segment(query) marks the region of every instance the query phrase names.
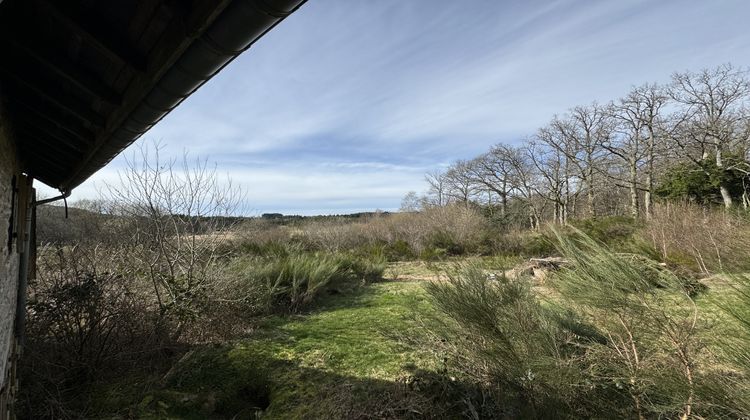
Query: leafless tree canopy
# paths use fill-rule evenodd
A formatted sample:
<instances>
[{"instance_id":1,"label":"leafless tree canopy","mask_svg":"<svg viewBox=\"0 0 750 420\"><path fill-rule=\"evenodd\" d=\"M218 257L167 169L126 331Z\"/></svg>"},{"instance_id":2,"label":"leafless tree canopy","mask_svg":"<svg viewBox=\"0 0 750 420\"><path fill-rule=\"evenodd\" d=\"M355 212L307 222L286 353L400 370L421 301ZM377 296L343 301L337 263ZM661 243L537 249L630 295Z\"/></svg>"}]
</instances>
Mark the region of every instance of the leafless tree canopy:
<instances>
[{"instance_id":1,"label":"leafless tree canopy","mask_svg":"<svg viewBox=\"0 0 750 420\"><path fill-rule=\"evenodd\" d=\"M750 80L748 71L726 64L699 72L678 72L673 74L670 83L664 85L648 84L633 87L626 95L609 103L574 107L564 114L556 116L534 134L514 145L500 143L470 161L457 161L444 171L434 171L425 176L430 187L421 202L427 205L444 205L451 202L483 206L505 217L513 216L522 223L536 228L544 219L565 225L570 218L603 215L624 215L651 218L655 192L666 171L678 164L688 165L691 171L703 172L717 183L717 192L726 208L737 204L730 191L724 174L731 170L745 175L740 204L747 210L749 185L748 152L750 148ZM719 171L711 173L706 168L709 163Z\"/></svg>"},{"instance_id":2,"label":"leafless tree canopy","mask_svg":"<svg viewBox=\"0 0 750 420\"><path fill-rule=\"evenodd\" d=\"M126 251L137 267L145 267L151 280L158 303L163 311L173 310L182 311L187 310L197 296L203 293L215 270L216 261L222 257L222 246L231 223L227 217L234 213L242 201L242 192L232 184L230 179L222 180L214 168L204 160L191 161L186 153L181 160L160 160L158 143L152 146L143 142L127 162L125 170L119 173L120 183L107 184L101 193L110 213L117 216L121 223L125 224L123 232L129 245Z\"/></svg>"}]
</instances>

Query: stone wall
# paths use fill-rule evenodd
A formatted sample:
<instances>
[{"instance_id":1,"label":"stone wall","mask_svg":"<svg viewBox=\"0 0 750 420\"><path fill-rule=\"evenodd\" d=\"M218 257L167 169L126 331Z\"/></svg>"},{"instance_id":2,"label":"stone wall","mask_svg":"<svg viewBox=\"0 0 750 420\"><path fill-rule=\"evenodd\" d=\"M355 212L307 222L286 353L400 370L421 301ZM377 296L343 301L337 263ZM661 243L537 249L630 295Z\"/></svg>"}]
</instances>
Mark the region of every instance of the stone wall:
<instances>
[{"instance_id":1,"label":"stone wall","mask_svg":"<svg viewBox=\"0 0 750 420\"><path fill-rule=\"evenodd\" d=\"M12 183L13 175L18 175L18 166L16 150L9 136L9 130L0 112L0 391L0 419L8 417L8 389L15 384L9 383L11 366L9 362L14 346L14 325L17 297L17 290L19 259L19 252L14 241L11 250L8 246L9 224L12 212L11 203L13 194Z\"/></svg>"}]
</instances>

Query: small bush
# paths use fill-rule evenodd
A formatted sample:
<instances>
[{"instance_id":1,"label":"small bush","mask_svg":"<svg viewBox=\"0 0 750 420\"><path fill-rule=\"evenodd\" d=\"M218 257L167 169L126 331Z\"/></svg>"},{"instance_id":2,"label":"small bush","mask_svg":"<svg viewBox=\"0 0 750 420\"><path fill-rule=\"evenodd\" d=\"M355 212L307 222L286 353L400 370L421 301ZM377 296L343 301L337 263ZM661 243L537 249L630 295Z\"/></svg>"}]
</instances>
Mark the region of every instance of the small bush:
<instances>
[{"instance_id":1,"label":"small bush","mask_svg":"<svg viewBox=\"0 0 750 420\"><path fill-rule=\"evenodd\" d=\"M527 230L525 231L515 231L499 236L496 240L494 248L494 253L498 255L532 257L545 257L557 254L555 243L548 232L536 232Z\"/></svg>"},{"instance_id":2,"label":"small bush","mask_svg":"<svg viewBox=\"0 0 750 420\"><path fill-rule=\"evenodd\" d=\"M750 411L750 350L750 298L750 275L735 275L728 278L730 289L725 293L714 296L712 300L722 311L724 315L728 315L722 333L717 335L717 341L721 344L722 350L721 354L723 363L727 366L737 367L741 369L734 371L727 371L723 378L723 387L731 399L738 402L737 412L733 415L740 418Z\"/></svg>"},{"instance_id":3,"label":"small bush","mask_svg":"<svg viewBox=\"0 0 750 420\"><path fill-rule=\"evenodd\" d=\"M387 257L388 261L397 261L410 260L414 258L415 254L408 242L402 239L398 239L391 243L386 244L383 248L383 251Z\"/></svg>"},{"instance_id":4,"label":"small bush","mask_svg":"<svg viewBox=\"0 0 750 420\"><path fill-rule=\"evenodd\" d=\"M246 265L244 276L246 280L247 294L251 304L261 312L268 313L278 311L296 312L304 305L312 301L322 288L328 284L341 271L338 261L332 257L300 253L267 260L251 260L251 265Z\"/></svg>"},{"instance_id":5,"label":"small bush","mask_svg":"<svg viewBox=\"0 0 750 420\"><path fill-rule=\"evenodd\" d=\"M608 216L606 217L592 218L573 221L573 226L579 229L588 236L597 241L612 246L620 245L631 240L639 227L637 221L633 218L622 216Z\"/></svg>"},{"instance_id":6,"label":"small bush","mask_svg":"<svg viewBox=\"0 0 750 420\"><path fill-rule=\"evenodd\" d=\"M90 408L91 402L88 398L88 389L94 384L107 381L124 372L134 373L166 364L178 344L172 340L175 325L171 319L162 316L148 286L115 271L118 253L84 247L41 248L37 279L29 283L29 297L27 309L26 342L20 368L20 417L25 418L78 418Z\"/></svg>"},{"instance_id":7,"label":"small bush","mask_svg":"<svg viewBox=\"0 0 750 420\"><path fill-rule=\"evenodd\" d=\"M387 260L382 256L375 256L368 258L364 258L351 254L344 254L339 257L339 264L342 271L351 273L354 277L354 279L369 283L381 280L387 266Z\"/></svg>"},{"instance_id":8,"label":"small bush","mask_svg":"<svg viewBox=\"0 0 750 420\"><path fill-rule=\"evenodd\" d=\"M228 275L238 276L222 289L224 301L243 302L250 314L264 314L278 312L297 312L309 305L326 290L343 287L355 287L360 284L381 279L386 267L386 260L381 257L364 258L350 253L327 254L307 252L298 247L286 247L286 255L279 255L268 258L258 257L248 257L236 260Z\"/></svg>"},{"instance_id":9,"label":"small bush","mask_svg":"<svg viewBox=\"0 0 750 420\"><path fill-rule=\"evenodd\" d=\"M579 398L585 397L576 390L584 390L582 372L574 366L576 347L565 344L574 341L573 334L565 330L535 296L528 280L512 281L507 279L493 280L478 265L468 265L451 274L447 283L430 283L426 286L437 307L451 318L456 324L447 324L440 334L447 337L454 368L477 383L487 384L493 398L507 406L509 417L534 417L553 412L563 415L574 409L566 405Z\"/></svg>"},{"instance_id":10,"label":"small bush","mask_svg":"<svg viewBox=\"0 0 750 420\"><path fill-rule=\"evenodd\" d=\"M708 318L691 297L691 291L682 279L667 270L660 270L654 265L615 254L584 235L560 237L561 252L574 263L558 273L553 284L566 300L568 306L597 328L608 341L601 343L588 343L586 362L589 370L600 383L613 385L629 397L631 403L622 408L640 417L709 417L730 415L735 409L737 401L728 399L720 386L720 375L712 364L712 352L702 338L709 330Z\"/></svg>"},{"instance_id":11,"label":"small bush","mask_svg":"<svg viewBox=\"0 0 750 420\"><path fill-rule=\"evenodd\" d=\"M420 259L425 261L432 262L439 261L443 260L448 257L448 253L446 249L442 248L425 248L419 255Z\"/></svg>"},{"instance_id":12,"label":"small bush","mask_svg":"<svg viewBox=\"0 0 750 420\"><path fill-rule=\"evenodd\" d=\"M456 256L464 254L466 250L466 244L459 243L449 232L441 231L436 231L430 235L427 244L428 248L444 250L443 254L450 256Z\"/></svg>"}]
</instances>

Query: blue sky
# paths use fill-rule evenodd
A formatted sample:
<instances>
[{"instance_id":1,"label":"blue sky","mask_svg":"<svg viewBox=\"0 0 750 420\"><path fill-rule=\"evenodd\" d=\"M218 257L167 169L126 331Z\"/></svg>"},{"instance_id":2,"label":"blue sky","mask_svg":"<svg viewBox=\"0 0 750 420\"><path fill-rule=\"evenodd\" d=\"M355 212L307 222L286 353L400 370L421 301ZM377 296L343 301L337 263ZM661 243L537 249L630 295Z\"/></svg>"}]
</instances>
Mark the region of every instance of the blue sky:
<instances>
[{"instance_id":1,"label":"blue sky","mask_svg":"<svg viewBox=\"0 0 750 420\"><path fill-rule=\"evenodd\" d=\"M667 81L672 71L697 70L727 62L740 66L750 66L750 33L747 29L750 4L747 0L560 0L556 1L470 0L310 0L145 135L144 139L162 141L165 155L180 156L186 150L193 156L207 158L247 191L246 213L280 212L290 214L318 214L397 209L405 192L425 189L423 174L457 159L473 157L498 142L516 143L558 113L578 104L615 99L636 84ZM121 155L76 190L72 198L93 198L103 182L115 180L124 162Z\"/></svg>"}]
</instances>

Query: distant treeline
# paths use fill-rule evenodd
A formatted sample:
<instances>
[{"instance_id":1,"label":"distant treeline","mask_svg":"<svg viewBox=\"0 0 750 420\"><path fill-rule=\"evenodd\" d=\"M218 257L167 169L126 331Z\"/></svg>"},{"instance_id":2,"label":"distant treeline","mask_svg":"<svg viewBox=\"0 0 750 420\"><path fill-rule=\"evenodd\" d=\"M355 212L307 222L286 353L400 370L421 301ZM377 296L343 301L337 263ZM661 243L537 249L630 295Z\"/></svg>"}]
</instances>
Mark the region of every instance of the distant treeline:
<instances>
[{"instance_id":1,"label":"distant treeline","mask_svg":"<svg viewBox=\"0 0 750 420\"><path fill-rule=\"evenodd\" d=\"M47 243L68 244L86 242L87 238L94 238L101 240L103 231L111 231L118 225L122 225L126 219L117 214L107 211L107 207L98 201L83 200L69 204L67 211L67 219L65 206L51 204L40 206L37 210L37 236L40 243ZM298 215L285 215L281 213L264 213L260 216L193 216L176 214L169 216L181 218L186 224L199 233L205 233L214 227L226 228L251 220L261 220L277 225L292 225L318 221L323 222L349 222L391 214L388 212L378 211L374 212L361 212L349 214L321 215L306 216Z\"/></svg>"},{"instance_id":2,"label":"distant treeline","mask_svg":"<svg viewBox=\"0 0 750 420\"><path fill-rule=\"evenodd\" d=\"M535 227L545 220L565 224L568 220L608 215L652 216L654 198L679 199L700 203L750 208L750 75L747 70L727 64L697 72L677 72L667 84L648 84L634 87L623 97L604 104L598 103L574 107L515 144L498 143L486 152L470 160L458 160L445 170L426 174L429 189L422 197L413 191L404 198L402 209L413 210L455 202L480 207L499 217Z\"/></svg>"},{"instance_id":3,"label":"distant treeline","mask_svg":"<svg viewBox=\"0 0 750 420\"><path fill-rule=\"evenodd\" d=\"M279 213L263 213L260 218L264 220L270 221L273 223L283 225L306 221L352 221L390 214L389 212L378 211L374 212L362 212L347 214L319 215L308 216L296 215L286 215Z\"/></svg>"}]
</instances>

